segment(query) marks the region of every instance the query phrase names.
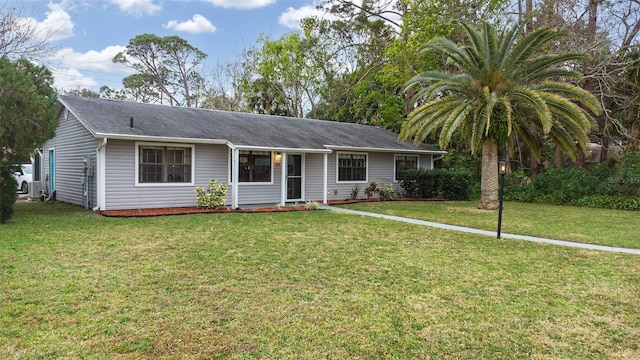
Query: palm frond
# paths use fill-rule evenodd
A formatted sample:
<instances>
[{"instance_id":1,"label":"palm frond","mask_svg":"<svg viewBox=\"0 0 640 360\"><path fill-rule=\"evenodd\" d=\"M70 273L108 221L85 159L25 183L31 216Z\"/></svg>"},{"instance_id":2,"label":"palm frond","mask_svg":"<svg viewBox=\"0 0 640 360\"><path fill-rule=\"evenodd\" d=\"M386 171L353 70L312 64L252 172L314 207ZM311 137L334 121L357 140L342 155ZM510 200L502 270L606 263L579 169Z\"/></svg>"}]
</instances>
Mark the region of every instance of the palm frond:
<instances>
[{"instance_id":1,"label":"palm frond","mask_svg":"<svg viewBox=\"0 0 640 360\"><path fill-rule=\"evenodd\" d=\"M507 58L508 58L504 65L508 70L513 70L521 66L537 51L538 51L548 43L553 40L565 35L563 31L549 28L540 28L530 33L519 41L517 43L508 54Z\"/></svg>"},{"instance_id":2,"label":"palm frond","mask_svg":"<svg viewBox=\"0 0 640 360\"><path fill-rule=\"evenodd\" d=\"M516 86L510 94L513 101L520 103L523 107L532 109L536 112L538 121L542 130L545 134L550 131L552 124L551 113L545 101L541 96L541 93L538 92L529 87L520 85L521 86Z\"/></svg>"},{"instance_id":3,"label":"palm frond","mask_svg":"<svg viewBox=\"0 0 640 360\"><path fill-rule=\"evenodd\" d=\"M602 112L601 104L595 96L589 92L575 85L567 83L554 81L547 81L534 85L535 90L548 93L552 93L576 102L588 108L593 113L599 116Z\"/></svg>"},{"instance_id":4,"label":"palm frond","mask_svg":"<svg viewBox=\"0 0 640 360\"><path fill-rule=\"evenodd\" d=\"M447 146L454 132L461 127L462 123L466 120L471 110L472 103L467 102L461 102L458 106L449 113L449 115L443 123L442 128L440 135L440 145L443 149Z\"/></svg>"},{"instance_id":5,"label":"palm frond","mask_svg":"<svg viewBox=\"0 0 640 360\"><path fill-rule=\"evenodd\" d=\"M528 81L533 82L543 80L556 75L544 75L551 70L565 70L568 74L559 75L574 78L580 77L579 73L566 68L566 64L573 61L582 60L586 57L582 54L576 53L565 53L563 54L547 54L529 60L521 67L516 70L516 74L520 75Z\"/></svg>"}]
</instances>

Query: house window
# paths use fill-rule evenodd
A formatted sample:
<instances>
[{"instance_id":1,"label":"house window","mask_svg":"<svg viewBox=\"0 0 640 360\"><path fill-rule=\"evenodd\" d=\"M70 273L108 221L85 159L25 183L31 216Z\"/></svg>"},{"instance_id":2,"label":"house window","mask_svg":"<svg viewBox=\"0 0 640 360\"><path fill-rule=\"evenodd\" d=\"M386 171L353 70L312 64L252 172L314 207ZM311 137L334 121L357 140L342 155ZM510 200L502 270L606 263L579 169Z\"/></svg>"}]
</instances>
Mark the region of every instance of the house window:
<instances>
[{"instance_id":1,"label":"house window","mask_svg":"<svg viewBox=\"0 0 640 360\"><path fill-rule=\"evenodd\" d=\"M239 167L238 178L239 182L263 182L261 183L272 182L271 152L267 151L239 151Z\"/></svg>"},{"instance_id":2,"label":"house window","mask_svg":"<svg viewBox=\"0 0 640 360\"><path fill-rule=\"evenodd\" d=\"M138 161L139 159L138 180L139 183L191 183L192 179L192 147L186 147L161 146L149 145L140 145L138 148Z\"/></svg>"},{"instance_id":3,"label":"house window","mask_svg":"<svg viewBox=\"0 0 640 360\"><path fill-rule=\"evenodd\" d=\"M367 154L347 153L338 153L338 182L367 182Z\"/></svg>"},{"instance_id":4,"label":"house window","mask_svg":"<svg viewBox=\"0 0 640 360\"><path fill-rule=\"evenodd\" d=\"M409 170L418 169L418 155L395 155L395 181L398 181L402 179L402 176L405 171Z\"/></svg>"}]
</instances>

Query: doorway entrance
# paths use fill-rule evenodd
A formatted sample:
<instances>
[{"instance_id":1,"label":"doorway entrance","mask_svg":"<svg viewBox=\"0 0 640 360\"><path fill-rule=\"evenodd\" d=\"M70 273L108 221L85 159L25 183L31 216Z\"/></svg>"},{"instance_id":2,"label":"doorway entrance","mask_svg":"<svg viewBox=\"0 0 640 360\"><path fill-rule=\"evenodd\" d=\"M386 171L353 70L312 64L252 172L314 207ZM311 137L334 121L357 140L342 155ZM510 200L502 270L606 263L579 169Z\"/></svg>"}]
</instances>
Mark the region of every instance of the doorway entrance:
<instances>
[{"instance_id":1,"label":"doorway entrance","mask_svg":"<svg viewBox=\"0 0 640 360\"><path fill-rule=\"evenodd\" d=\"M287 168L286 178L287 184L287 201L303 201L303 154L287 154L286 164Z\"/></svg>"}]
</instances>

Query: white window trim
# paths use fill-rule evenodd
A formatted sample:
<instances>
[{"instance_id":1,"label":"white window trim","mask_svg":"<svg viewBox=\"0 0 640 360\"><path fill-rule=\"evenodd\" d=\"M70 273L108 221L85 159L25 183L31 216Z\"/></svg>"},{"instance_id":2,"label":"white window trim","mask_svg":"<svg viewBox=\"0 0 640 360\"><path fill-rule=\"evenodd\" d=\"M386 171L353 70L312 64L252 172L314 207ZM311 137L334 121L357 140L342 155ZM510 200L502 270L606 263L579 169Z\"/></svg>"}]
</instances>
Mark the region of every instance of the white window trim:
<instances>
[{"instance_id":1,"label":"white window trim","mask_svg":"<svg viewBox=\"0 0 640 360\"><path fill-rule=\"evenodd\" d=\"M418 154L404 154L400 153L402 154L394 154L393 169L394 182L400 182L398 181L400 180L396 179L396 175L397 171L396 170L397 162L397 158L400 156L408 156L417 157L417 168L420 168L420 155Z\"/></svg>"},{"instance_id":2,"label":"white window trim","mask_svg":"<svg viewBox=\"0 0 640 360\"><path fill-rule=\"evenodd\" d=\"M135 187L182 187L195 186L195 144L166 143L146 142L135 142ZM157 146L178 147L191 148L191 182L187 183L139 183L139 150L140 146Z\"/></svg>"},{"instance_id":3,"label":"white window trim","mask_svg":"<svg viewBox=\"0 0 640 360\"><path fill-rule=\"evenodd\" d=\"M369 174L369 153L365 152L336 152L336 158L335 156L336 164L336 184L368 184ZM365 180L349 181L339 181L339 156L342 154L346 154L365 155L366 159L366 169Z\"/></svg>"},{"instance_id":4,"label":"white window trim","mask_svg":"<svg viewBox=\"0 0 640 360\"><path fill-rule=\"evenodd\" d=\"M268 182L245 182L239 181L239 186L245 186L256 185L260 186L269 185L274 185L275 158L275 151L260 149L252 150L254 149L240 149L239 152L240 153L244 151L269 151L271 154L271 160L270 164L271 168L271 180ZM232 171L233 162L232 159L232 153L233 153L231 149L229 149L228 154L228 184L233 186Z\"/></svg>"}]
</instances>

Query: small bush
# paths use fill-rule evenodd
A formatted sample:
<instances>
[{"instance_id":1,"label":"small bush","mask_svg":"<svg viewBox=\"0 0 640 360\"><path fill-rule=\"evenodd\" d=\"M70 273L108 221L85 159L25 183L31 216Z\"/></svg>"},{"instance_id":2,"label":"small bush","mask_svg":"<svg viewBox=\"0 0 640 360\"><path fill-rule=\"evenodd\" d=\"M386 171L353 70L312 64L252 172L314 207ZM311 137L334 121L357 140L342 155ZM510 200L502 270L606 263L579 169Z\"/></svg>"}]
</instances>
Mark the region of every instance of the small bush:
<instances>
[{"instance_id":1,"label":"small bush","mask_svg":"<svg viewBox=\"0 0 640 360\"><path fill-rule=\"evenodd\" d=\"M358 197L360 189L359 185L355 185L350 191L350 199L352 200L356 200Z\"/></svg>"},{"instance_id":2,"label":"small bush","mask_svg":"<svg viewBox=\"0 0 640 360\"><path fill-rule=\"evenodd\" d=\"M380 190L378 189L377 184L375 181L371 181L368 186L364 189L364 192L367 198L368 199L375 195L376 194L378 194Z\"/></svg>"},{"instance_id":3,"label":"small bush","mask_svg":"<svg viewBox=\"0 0 640 360\"><path fill-rule=\"evenodd\" d=\"M392 200L396 198L396 190L393 184L389 183L384 189L380 189L379 191L380 197L384 200Z\"/></svg>"},{"instance_id":4,"label":"small bush","mask_svg":"<svg viewBox=\"0 0 640 360\"><path fill-rule=\"evenodd\" d=\"M197 197L198 208L207 208L211 209L216 208L220 206L224 206L226 201L226 196L228 188L226 184L217 184L217 179L210 179L207 189L198 186L195 190Z\"/></svg>"},{"instance_id":5,"label":"small bush","mask_svg":"<svg viewBox=\"0 0 640 360\"><path fill-rule=\"evenodd\" d=\"M306 209L309 210L318 210L319 206L319 205L317 202L313 201L307 201L305 204Z\"/></svg>"}]
</instances>

